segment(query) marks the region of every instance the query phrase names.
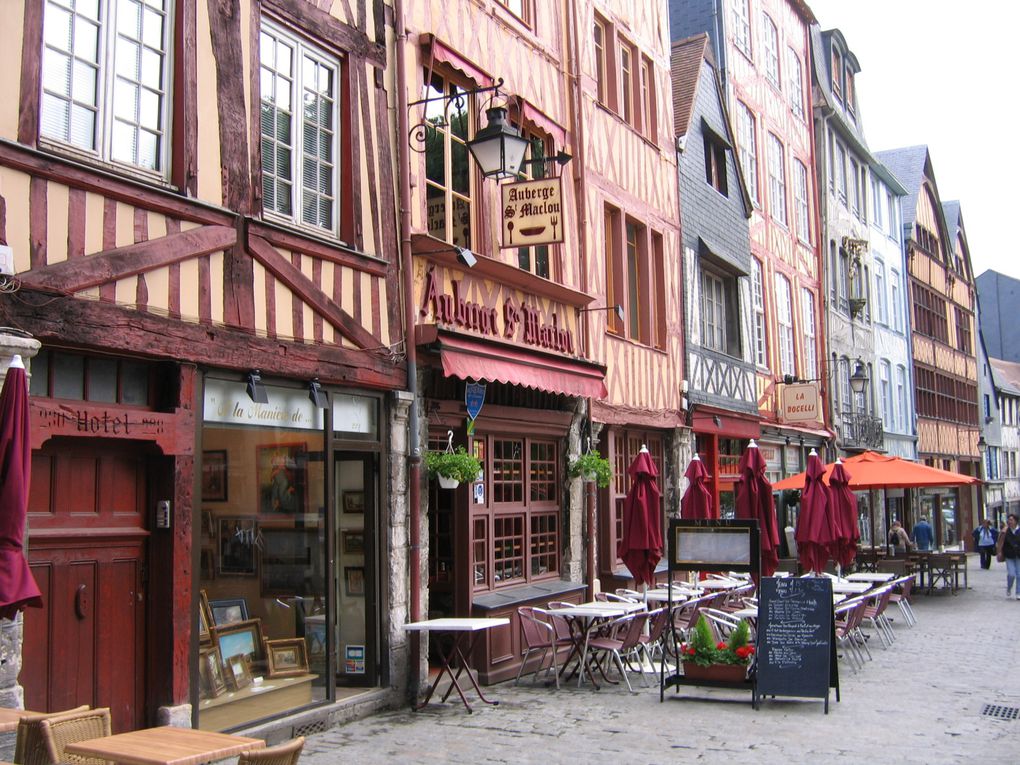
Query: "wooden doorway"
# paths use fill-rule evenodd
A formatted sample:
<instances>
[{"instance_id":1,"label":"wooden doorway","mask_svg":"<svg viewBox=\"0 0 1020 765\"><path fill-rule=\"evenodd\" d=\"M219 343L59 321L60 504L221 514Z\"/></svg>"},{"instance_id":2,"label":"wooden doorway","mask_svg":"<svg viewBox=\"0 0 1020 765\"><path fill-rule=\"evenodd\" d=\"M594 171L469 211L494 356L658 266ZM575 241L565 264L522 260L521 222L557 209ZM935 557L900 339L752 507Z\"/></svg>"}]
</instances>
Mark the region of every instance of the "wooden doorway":
<instances>
[{"instance_id":1,"label":"wooden doorway","mask_svg":"<svg viewBox=\"0 0 1020 765\"><path fill-rule=\"evenodd\" d=\"M114 732L145 726L146 636L145 632L148 482L152 447L140 443L97 439L54 438L33 454L29 517L29 564L44 596L44 609L26 609L25 618L22 681L27 708L40 711L59 711L83 704L111 709Z\"/></svg>"}]
</instances>

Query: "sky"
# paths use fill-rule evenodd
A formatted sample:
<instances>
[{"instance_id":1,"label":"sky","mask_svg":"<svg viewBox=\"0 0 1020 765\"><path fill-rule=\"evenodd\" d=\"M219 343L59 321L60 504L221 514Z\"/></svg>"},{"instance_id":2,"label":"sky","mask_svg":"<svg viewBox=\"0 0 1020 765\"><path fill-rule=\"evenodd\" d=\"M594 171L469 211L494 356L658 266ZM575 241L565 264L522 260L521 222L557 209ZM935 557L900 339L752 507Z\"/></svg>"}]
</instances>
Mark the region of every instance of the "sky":
<instances>
[{"instance_id":1,"label":"sky","mask_svg":"<svg viewBox=\"0 0 1020 765\"><path fill-rule=\"evenodd\" d=\"M1013 222L1020 213L1014 201L1014 181L1020 178L1020 154L1014 149L1014 134L1020 126L1020 103L1015 94L1017 24L1020 19L1020 4L1001 0L970 0L961 3L944 0L807 0L823 30L839 27L862 69L856 80L859 108L867 143L873 151L928 144L941 201L959 200L975 275L991 269L1020 279L1020 247L1012 237Z\"/></svg>"}]
</instances>

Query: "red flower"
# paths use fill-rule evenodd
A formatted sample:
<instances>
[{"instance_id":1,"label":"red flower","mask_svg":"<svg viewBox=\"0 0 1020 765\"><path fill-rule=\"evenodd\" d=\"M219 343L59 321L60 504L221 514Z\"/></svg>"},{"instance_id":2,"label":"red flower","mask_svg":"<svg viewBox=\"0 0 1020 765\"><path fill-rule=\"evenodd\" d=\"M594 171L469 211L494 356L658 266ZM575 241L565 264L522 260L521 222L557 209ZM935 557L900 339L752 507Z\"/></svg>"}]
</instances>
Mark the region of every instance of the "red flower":
<instances>
[{"instance_id":1,"label":"red flower","mask_svg":"<svg viewBox=\"0 0 1020 765\"><path fill-rule=\"evenodd\" d=\"M728 645L724 642L718 642L716 648L719 650L724 650L727 646Z\"/></svg>"}]
</instances>

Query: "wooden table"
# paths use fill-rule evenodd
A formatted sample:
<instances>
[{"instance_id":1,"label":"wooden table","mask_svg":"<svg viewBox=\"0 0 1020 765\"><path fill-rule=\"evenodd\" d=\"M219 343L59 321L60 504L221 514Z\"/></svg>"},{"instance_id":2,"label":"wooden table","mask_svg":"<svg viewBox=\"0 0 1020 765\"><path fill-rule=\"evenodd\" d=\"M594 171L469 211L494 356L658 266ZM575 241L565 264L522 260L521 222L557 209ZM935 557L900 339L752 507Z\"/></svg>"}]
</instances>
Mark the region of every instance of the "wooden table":
<instances>
[{"instance_id":1,"label":"wooden table","mask_svg":"<svg viewBox=\"0 0 1020 765\"><path fill-rule=\"evenodd\" d=\"M12 732L17 729L19 721L24 717L39 713L26 710L18 709L0 708L0 732Z\"/></svg>"},{"instance_id":2,"label":"wooden table","mask_svg":"<svg viewBox=\"0 0 1020 765\"><path fill-rule=\"evenodd\" d=\"M125 765L198 765L238 755L245 751L265 748L265 742L259 739L187 728L164 726L139 730L67 744L65 748L66 753L116 762Z\"/></svg>"},{"instance_id":3,"label":"wooden table","mask_svg":"<svg viewBox=\"0 0 1020 765\"><path fill-rule=\"evenodd\" d=\"M466 670L468 678L481 701L493 705L498 705L498 701L489 700L484 695L468 665L468 659L473 649L475 640L481 632L499 626L509 625L510 619L503 618L439 618L409 623L402 626L405 631L426 631L440 635L446 635L451 638L451 648L446 652L440 651L442 666L421 704L414 707L417 712L428 704L444 674L449 676L451 684L440 701L444 703L455 688L469 714L473 711L469 705L459 681L460 675ZM466 635L471 635L465 654L462 644ZM456 673L452 670L455 663L457 667Z\"/></svg>"}]
</instances>

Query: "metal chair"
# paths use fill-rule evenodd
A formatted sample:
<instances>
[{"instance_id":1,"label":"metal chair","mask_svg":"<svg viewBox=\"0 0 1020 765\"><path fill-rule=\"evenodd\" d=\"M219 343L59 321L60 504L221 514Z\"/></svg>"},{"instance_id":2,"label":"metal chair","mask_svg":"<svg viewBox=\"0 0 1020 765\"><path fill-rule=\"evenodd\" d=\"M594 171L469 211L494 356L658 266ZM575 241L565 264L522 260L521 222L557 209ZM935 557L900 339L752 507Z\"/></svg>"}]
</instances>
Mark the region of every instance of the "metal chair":
<instances>
[{"instance_id":1,"label":"metal chair","mask_svg":"<svg viewBox=\"0 0 1020 765\"><path fill-rule=\"evenodd\" d=\"M554 672L557 688L559 688L559 672L556 659L558 647L572 645L569 635L564 639L559 638L556 629L552 623L544 618L546 612L541 609L530 607L518 607L518 613L526 651L515 680L515 685L517 685L532 652L541 651L539 663L533 674L537 675L544 665L546 654L551 652L552 656L549 667L545 668L546 673Z\"/></svg>"},{"instance_id":2,"label":"metal chair","mask_svg":"<svg viewBox=\"0 0 1020 765\"><path fill-rule=\"evenodd\" d=\"M106 761L102 759L77 756L65 752L65 747L71 743L111 735L111 717L109 707L48 716L28 723L37 726L38 739L42 746L27 748L23 753L22 765L56 765L60 763L71 763L75 765L106 765Z\"/></svg>"},{"instance_id":3,"label":"metal chair","mask_svg":"<svg viewBox=\"0 0 1020 765\"><path fill-rule=\"evenodd\" d=\"M305 741L305 737L298 737L286 743L271 747L244 752L239 756L238 765L297 765Z\"/></svg>"},{"instance_id":4,"label":"metal chair","mask_svg":"<svg viewBox=\"0 0 1020 765\"><path fill-rule=\"evenodd\" d=\"M894 589L890 596L890 602L895 603L899 608L908 626L912 627L916 625L917 621L910 603L910 595L915 582L914 577L910 575L895 580L890 583Z\"/></svg>"},{"instance_id":5,"label":"metal chair","mask_svg":"<svg viewBox=\"0 0 1020 765\"><path fill-rule=\"evenodd\" d=\"M616 619L611 623L613 628L612 633L616 637L600 636L591 639L588 645L588 651L594 654L603 653L611 655L626 683L629 691L633 692L627 671L630 659L641 651L639 638L643 634L644 628L649 616L648 612L638 612ZM641 675L646 687L650 684L643 671ZM582 658L582 667L587 660L587 653Z\"/></svg>"}]
</instances>

